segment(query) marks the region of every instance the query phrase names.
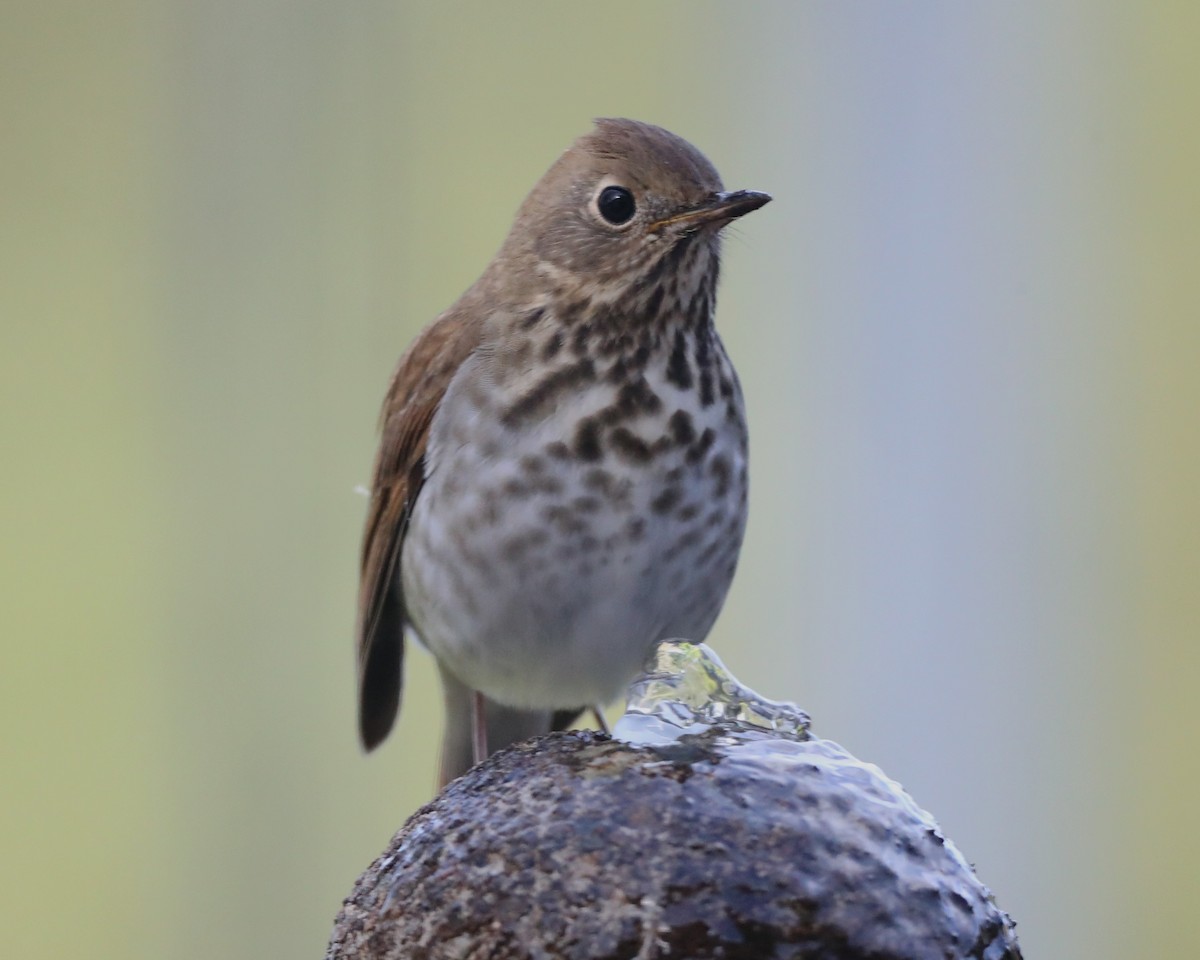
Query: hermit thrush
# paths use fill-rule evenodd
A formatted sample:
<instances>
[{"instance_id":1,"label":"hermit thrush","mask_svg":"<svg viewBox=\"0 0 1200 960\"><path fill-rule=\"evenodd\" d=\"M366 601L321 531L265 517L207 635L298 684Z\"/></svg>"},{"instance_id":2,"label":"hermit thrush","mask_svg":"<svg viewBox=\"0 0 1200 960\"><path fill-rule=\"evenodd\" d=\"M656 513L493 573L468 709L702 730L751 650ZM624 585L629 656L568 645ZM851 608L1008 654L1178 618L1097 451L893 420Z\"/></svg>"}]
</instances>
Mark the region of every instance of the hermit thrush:
<instances>
[{"instance_id":1,"label":"hermit thrush","mask_svg":"<svg viewBox=\"0 0 1200 960\"><path fill-rule=\"evenodd\" d=\"M464 771L482 751L554 728L580 709L614 699L664 637L704 639L722 606L737 563L747 516L747 434L740 383L713 324L721 227L771 200L754 191L724 192L717 171L696 148L662 128L630 120L605 118L562 155L527 196L501 249L477 281L418 337L400 361L386 396L363 549L358 628L360 734L367 750L385 738L399 709L404 633L410 627L439 662L448 713L442 757L442 782Z\"/></svg>"}]
</instances>

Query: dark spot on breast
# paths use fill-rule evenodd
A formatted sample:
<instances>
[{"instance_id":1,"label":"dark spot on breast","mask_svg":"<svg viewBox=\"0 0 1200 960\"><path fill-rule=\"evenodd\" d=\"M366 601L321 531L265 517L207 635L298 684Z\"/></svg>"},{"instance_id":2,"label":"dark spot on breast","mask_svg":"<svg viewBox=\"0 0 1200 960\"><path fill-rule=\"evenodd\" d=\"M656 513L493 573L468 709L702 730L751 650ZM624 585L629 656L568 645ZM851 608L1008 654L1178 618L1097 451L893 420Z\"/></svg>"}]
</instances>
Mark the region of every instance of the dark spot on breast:
<instances>
[{"instance_id":1,"label":"dark spot on breast","mask_svg":"<svg viewBox=\"0 0 1200 960\"><path fill-rule=\"evenodd\" d=\"M723 542L719 539L714 539L706 546L697 559L697 564L703 566L711 562Z\"/></svg>"},{"instance_id":2,"label":"dark spot on breast","mask_svg":"<svg viewBox=\"0 0 1200 960\"><path fill-rule=\"evenodd\" d=\"M709 471L714 479L714 496L719 498L725 496L729 490L731 475L731 466L727 457L723 455L717 455L712 460L709 466Z\"/></svg>"},{"instance_id":3,"label":"dark spot on breast","mask_svg":"<svg viewBox=\"0 0 1200 960\"><path fill-rule=\"evenodd\" d=\"M704 458L715 441L716 434L712 428L706 428L700 436L688 449L685 456L686 461L690 464L695 464L700 462Z\"/></svg>"},{"instance_id":4,"label":"dark spot on breast","mask_svg":"<svg viewBox=\"0 0 1200 960\"><path fill-rule=\"evenodd\" d=\"M668 274L663 284L664 295L667 300L672 303L678 303L678 284L675 275Z\"/></svg>"},{"instance_id":5,"label":"dark spot on breast","mask_svg":"<svg viewBox=\"0 0 1200 960\"><path fill-rule=\"evenodd\" d=\"M678 409L669 417L668 428L673 441L680 446L685 446L691 443L695 438L695 432L691 416L688 412L682 409Z\"/></svg>"},{"instance_id":6,"label":"dark spot on breast","mask_svg":"<svg viewBox=\"0 0 1200 960\"><path fill-rule=\"evenodd\" d=\"M685 531L664 553L664 559L668 560L672 560L680 553L690 549L698 544L701 536L701 532L699 528L693 527Z\"/></svg>"},{"instance_id":7,"label":"dark spot on breast","mask_svg":"<svg viewBox=\"0 0 1200 960\"><path fill-rule=\"evenodd\" d=\"M685 333L677 329L666 372L667 379L681 389L686 390L691 388L693 384L692 370L687 355L687 339Z\"/></svg>"},{"instance_id":8,"label":"dark spot on breast","mask_svg":"<svg viewBox=\"0 0 1200 960\"><path fill-rule=\"evenodd\" d=\"M516 478L510 478L504 482L501 488L503 495L512 500L518 500L525 499L533 490L532 485L527 484Z\"/></svg>"},{"instance_id":9,"label":"dark spot on breast","mask_svg":"<svg viewBox=\"0 0 1200 960\"><path fill-rule=\"evenodd\" d=\"M644 539L646 522L643 518L638 517L630 520L626 526L626 532L631 542L637 542Z\"/></svg>"},{"instance_id":10,"label":"dark spot on breast","mask_svg":"<svg viewBox=\"0 0 1200 960\"><path fill-rule=\"evenodd\" d=\"M627 418L627 416L616 403L603 408L593 415L601 426L610 427Z\"/></svg>"},{"instance_id":11,"label":"dark spot on breast","mask_svg":"<svg viewBox=\"0 0 1200 960\"><path fill-rule=\"evenodd\" d=\"M583 481L585 488L599 492L607 493L611 488L615 479L611 473L602 468L591 468L584 476Z\"/></svg>"},{"instance_id":12,"label":"dark spot on breast","mask_svg":"<svg viewBox=\"0 0 1200 960\"><path fill-rule=\"evenodd\" d=\"M643 439L624 427L617 427L610 432L610 442L613 449L621 458L634 463L647 463L651 456L651 450L648 444Z\"/></svg>"},{"instance_id":13,"label":"dark spot on breast","mask_svg":"<svg viewBox=\"0 0 1200 960\"><path fill-rule=\"evenodd\" d=\"M671 449L675 444L669 434L663 433L654 440L650 447L652 455L655 456L666 452Z\"/></svg>"},{"instance_id":14,"label":"dark spot on breast","mask_svg":"<svg viewBox=\"0 0 1200 960\"><path fill-rule=\"evenodd\" d=\"M554 526L559 532L567 534L585 533L589 531L589 524L574 511L568 507L560 504L553 504L545 508L542 512L543 518Z\"/></svg>"},{"instance_id":15,"label":"dark spot on breast","mask_svg":"<svg viewBox=\"0 0 1200 960\"><path fill-rule=\"evenodd\" d=\"M699 371L699 378L700 398L702 406L709 406L715 401L714 379L715 356L711 331L705 331L695 337L695 348L694 357L696 366Z\"/></svg>"},{"instance_id":16,"label":"dark spot on breast","mask_svg":"<svg viewBox=\"0 0 1200 960\"><path fill-rule=\"evenodd\" d=\"M599 343L599 353L606 358L628 352L631 341L631 335L626 331L618 329L612 329L604 331Z\"/></svg>"},{"instance_id":17,"label":"dark spot on breast","mask_svg":"<svg viewBox=\"0 0 1200 960\"><path fill-rule=\"evenodd\" d=\"M583 479L585 489L602 496L608 503L619 508L630 506L633 483L629 478L618 478L603 468L593 468L588 470Z\"/></svg>"},{"instance_id":18,"label":"dark spot on breast","mask_svg":"<svg viewBox=\"0 0 1200 960\"><path fill-rule=\"evenodd\" d=\"M529 474L538 474L545 470L545 464L541 457L536 455L529 454L521 457L519 463L522 470Z\"/></svg>"},{"instance_id":19,"label":"dark spot on breast","mask_svg":"<svg viewBox=\"0 0 1200 960\"><path fill-rule=\"evenodd\" d=\"M592 304L591 314L588 319L595 329L605 335L605 340L619 340L622 328L626 325L627 316L625 312L616 308L610 302L597 302Z\"/></svg>"},{"instance_id":20,"label":"dark spot on breast","mask_svg":"<svg viewBox=\"0 0 1200 960\"><path fill-rule=\"evenodd\" d=\"M678 511L677 517L680 521L687 522L693 520L698 514L700 509L699 505L693 503L685 506Z\"/></svg>"},{"instance_id":21,"label":"dark spot on breast","mask_svg":"<svg viewBox=\"0 0 1200 960\"><path fill-rule=\"evenodd\" d=\"M555 330L544 346L542 352L542 357L544 361L549 361L555 358L560 351L563 345L563 334L561 330Z\"/></svg>"},{"instance_id":22,"label":"dark spot on breast","mask_svg":"<svg viewBox=\"0 0 1200 960\"><path fill-rule=\"evenodd\" d=\"M589 462L601 461L603 452L600 441L600 430L597 421L591 417L586 417L578 423L573 441L573 447L575 454L579 459Z\"/></svg>"},{"instance_id":23,"label":"dark spot on breast","mask_svg":"<svg viewBox=\"0 0 1200 960\"><path fill-rule=\"evenodd\" d=\"M684 275L686 271L684 264L692 252L690 248L692 244L685 242L680 242L670 249L668 253L663 256L660 269L660 275L667 277L669 282L673 282L676 277Z\"/></svg>"},{"instance_id":24,"label":"dark spot on breast","mask_svg":"<svg viewBox=\"0 0 1200 960\"><path fill-rule=\"evenodd\" d=\"M571 459L572 454L567 444L561 441L553 441L546 445L545 450L546 455L555 460L561 461Z\"/></svg>"},{"instance_id":25,"label":"dark spot on breast","mask_svg":"<svg viewBox=\"0 0 1200 960\"><path fill-rule=\"evenodd\" d=\"M541 306L530 311L523 316L519 323L519 328L526 331L531 329L538 324L544 314L544 310Z\"/></svg>"},{"instance_id":26,"label":"dark spot on breast","mask_svg":"<svg viewBox=\"0 0 1200 960\"><path fill-rule=\"evenodd\" d=\"M499 494L493 489L487 489L484 494L482 508L478 516L482 523L493 526L498 523L501 515Z\"/></svg>"},{"instance_id":27,"label":"dark spot on breast","mask_svg":"<svg viewBox=\"0 0 1200 960\"><path fill-rule=\"evenodd\" d=\"M507 538L502 545L502 555L508 562L520 562L528 551L543 545L548 541L548 533L543 529L535 529Z\"/></svg>"},{"instance_id":28,"label":"dark spot on breast","mask_svg":"<svg viewBox=\"0 0 1200 960\"><path fill-rule=\"evenodd\" d=\"M572 349L576 355L583 355L589 353L589 348L594 332L591 320L585 320L577 325L573 331L571 343Z\"/></svg>"},{"instance_id":29,"label":"dark spot on breast","mask_svg":"<svg viewBox=\"0 0 1200 960\"><path fill-rule=\"evenodd\" d=\"M659 514L665 514L671 511L682 498L682 492L679 487L673 486L669 486L660 492L651 502L651 507L653 511Z\"/></svg>"},{"instance_id":30,"label":"dark spot on breast","mask_svg":"<svg viewBox=\"0 0 1200 960\"><path fill-rule=\"evenodd\" d=\"M651 388L643 375L638 377L623 384L618 391L617 403L623 412L630 414L639 413L656 413L662 406L660 398Z\"/></svg>"},{"instance_id":31,"label":"dark spot on breast","mask_svg":"<svg viewBox=\"0 0 1200 960\"><path fill-rule=\"evenodd\" d=\"M597 497L593 496L584 495L576 497L570 502L573 509L581 513L593 513L600 509L602 503Z\"/></svg>"},{"instance_id":32,"label":"dark spot on breast","mask_svg":"<svg viewBox=\"0 0 1200 960\"><path fill-rule=\"evenodd\" d=\"M562 493L563 484L557 477L544 473L538 474L527 474L524 479L517 477L511 477L504 482L500 488L503 495L510 500L518 500L525 499L536 493L558 495Z\"/></svg>"},{"instance_id":33,"label":"dark spot on breast","mask_svg":"<svg viewBox=\"0 0 1200 960\"><path fill-rule=\"evenodd\" d=\"M646 312L648 320L652 320L656 318L660 310L664 294L662 285L658 284L648 298L646 304Z\"/></svg>"},{"instance_id":34,"label":"dark spot on breast","mask_svg":"<svg viewBox=\"0 0 1200 960\"><path fill-rule=\"evenodd\" d=\"M637 340L639 347L644 346L652 352L657 351L662 344L666 332L663 328L663 324L656 323L647 326L638 331Z\"/></svg>"},{"instance_id":35,"label":"dark spot on breast","mask_svg":"<svg viewBox=\"0 0 1200 960\"><path fill-rule=\"evenodd\" d=\"M516 426L534 418L555 402L561 394L577 389L595 377L595 366L590 357L584 357L574 362L558 368L546 375L514 402L503 414L505 425Z\"/></svg>"}]
</instances>

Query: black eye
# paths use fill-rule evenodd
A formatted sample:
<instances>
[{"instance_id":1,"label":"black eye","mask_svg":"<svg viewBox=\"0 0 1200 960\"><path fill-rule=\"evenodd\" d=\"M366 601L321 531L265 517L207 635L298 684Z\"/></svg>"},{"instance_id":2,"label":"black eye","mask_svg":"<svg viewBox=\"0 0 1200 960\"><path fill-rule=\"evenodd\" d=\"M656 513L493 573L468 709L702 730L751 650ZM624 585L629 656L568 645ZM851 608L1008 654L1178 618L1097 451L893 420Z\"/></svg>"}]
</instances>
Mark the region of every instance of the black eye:
<instances>
[{"instance_id":1,"label":"black eye","mask_svg":"<svg viewBox=\"0 0 1200 960\"><path fill-rule=\"evenodd\" d=\"M613 225L621 225L627 223L634 215L636 211L636 204L633 195L628 189L618 186L608 186L602 190L597 200L597 206L604 219Z\"/></svg>"}]
</instances>

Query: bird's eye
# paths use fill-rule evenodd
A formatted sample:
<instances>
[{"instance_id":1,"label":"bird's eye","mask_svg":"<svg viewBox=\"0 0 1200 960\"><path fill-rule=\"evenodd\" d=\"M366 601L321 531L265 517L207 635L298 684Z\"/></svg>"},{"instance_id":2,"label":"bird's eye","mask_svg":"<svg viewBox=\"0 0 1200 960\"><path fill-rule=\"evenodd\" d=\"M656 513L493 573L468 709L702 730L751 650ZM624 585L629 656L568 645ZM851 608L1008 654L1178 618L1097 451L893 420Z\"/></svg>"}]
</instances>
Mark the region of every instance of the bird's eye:
<instances>
[{"instance_id":1,"label":"bird's eye","mask_svg":"<svg viewBox=\"0 0 1200 960\"><path fill-rule=\"evenodd\" d=\"M600 193L597 199L597 207L602 217L612 225L622 225L630 221L636 212L636 204L632 191L620 186L607 186Z\"/></svg>"}]
</instances>

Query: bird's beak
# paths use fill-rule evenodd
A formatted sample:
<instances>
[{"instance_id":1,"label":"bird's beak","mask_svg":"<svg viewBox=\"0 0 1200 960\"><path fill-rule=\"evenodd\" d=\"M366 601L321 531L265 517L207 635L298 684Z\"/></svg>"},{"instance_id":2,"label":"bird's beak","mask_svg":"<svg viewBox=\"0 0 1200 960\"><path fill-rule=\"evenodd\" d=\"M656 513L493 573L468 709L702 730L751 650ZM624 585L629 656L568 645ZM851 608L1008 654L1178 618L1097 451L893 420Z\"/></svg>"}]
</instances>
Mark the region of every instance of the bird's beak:
<instances>
[{"instance_id":1,"label":"bird's beak","mask_svg":"<svg viewBox=\"0 0 1200 960\"><path fill-rule=\"evenodd\" d=\"M759 208L771 201L772 197L766 193L750 190L740 190L712 194L700 205L657 221L649 227L652 233L668 226L677 225L685 225L690 227L713 223L717 223L723 226L727 223Z\"/></svg>"}]
</instances>

